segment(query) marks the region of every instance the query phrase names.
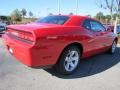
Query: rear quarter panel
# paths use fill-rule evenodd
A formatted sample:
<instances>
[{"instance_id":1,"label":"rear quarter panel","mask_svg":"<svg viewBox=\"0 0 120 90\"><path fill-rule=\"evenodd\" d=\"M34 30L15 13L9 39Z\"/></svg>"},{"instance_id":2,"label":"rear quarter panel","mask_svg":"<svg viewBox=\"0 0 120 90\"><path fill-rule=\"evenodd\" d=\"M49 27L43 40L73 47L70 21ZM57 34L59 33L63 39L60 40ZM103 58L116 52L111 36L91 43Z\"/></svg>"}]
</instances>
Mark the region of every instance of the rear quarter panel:
<instances>
[{"instance_id":1,"label":"rear quarter panel","mask_svg":"<svg viewBox=\"0 0 120 90\"><path fill-rule=\"evenodd\" d=\"M67 27L63 27L49 28L42 29L42 32L41 30L37 30L36 33L36 37L37 35L35 47L38 51L40 48L40 51L42 50L42 53L43 57L45 60L46 61L52 63L50 64L55 64L59 58L59 57L66 46L67 46L73 43L80 43L83 47L83 53L90 51L93 46L90 44L93 43L88 41L90 40L94 37L90 34L92 33L86 32L86 30L84 30L84 28L73 26L72 27L68 26ZM38 52L40 53L36 53L39 55L41 54L41 52ZM85 56L84 54L83 57Z\"/></svg>"}]
</instances>

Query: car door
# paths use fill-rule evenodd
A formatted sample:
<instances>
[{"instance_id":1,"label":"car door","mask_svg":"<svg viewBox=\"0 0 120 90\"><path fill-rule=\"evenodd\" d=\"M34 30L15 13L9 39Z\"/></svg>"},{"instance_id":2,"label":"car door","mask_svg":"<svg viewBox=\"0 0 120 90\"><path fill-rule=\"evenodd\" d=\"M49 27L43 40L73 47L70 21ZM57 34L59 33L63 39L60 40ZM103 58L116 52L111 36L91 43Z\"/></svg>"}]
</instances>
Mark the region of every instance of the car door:
<instances>
[{"instance_id":1,"label":"car door","mask_svg":"<svg viewBox=\"0 0 120 90\"><path fill-rule=\"evenodd\" d=\"M96 54L95 49L96 51L96 49L95 45L97 40L96 40L95 36L96 38L96 33L95 35L94 31L91 30L91 26L90 22L91 20L90 19L86 19L86 21L85 19L83 25L84 29L85 33L84 33L86 37L87 35L87 39L85 40L84 47L84 56L82 57L86 57Z\"/></svg>"},{"instance_id":2,"label":"car door","mask_svg":"<svg viewBox=\"0 0 120 90\"><path fill-rule=\"evenodd\" d=\"M91 27L91 33L92 31L95 36L94 39L95 39L94 41L95 51L96 49L98 53L99 52L103 51L104 48L107 47L109 41L108 34L106 30L103 25L99 22L94 20L92 20L90 21Z\"/></svg>"}]
</instances>

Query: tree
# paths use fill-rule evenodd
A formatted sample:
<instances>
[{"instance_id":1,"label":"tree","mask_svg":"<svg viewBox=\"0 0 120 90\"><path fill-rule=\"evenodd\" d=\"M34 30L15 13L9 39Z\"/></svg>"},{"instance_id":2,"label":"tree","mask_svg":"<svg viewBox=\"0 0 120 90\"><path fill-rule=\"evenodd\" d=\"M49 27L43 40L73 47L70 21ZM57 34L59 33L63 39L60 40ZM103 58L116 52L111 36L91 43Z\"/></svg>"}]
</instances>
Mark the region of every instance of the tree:
<instances>
[{"instance_id":1,"label":"tree","mask_svg":"<svg viewBox=\"0 0 120 90\"><path fill-rule=\"evenodd\" d=\"M118 11L117 10L119 4L119 0L99 0L100 6L100 7L104 9L108 9L110 13L111 19L111 23L113 23L113 13Z\"/></svg>"},{"instance_id":2,"label":"tree","mask_svg":"<svg viewBox=\"0 0 120 90\"><path fill-rule=\"evenodd\" d=\"M105 17L103 13L102 12L98 12L95 17L96 19L104 23L105 23L106 19L105 21Z\"/></svg>"},{"instance_id":3,"label":"tree","mask_svg":"<svg viewBox=\"0 0 120 90\"><path fill-rule=\"evenodd\" d=\"M104 14L102 12L98 12L95 17L96 17L96 19L100 20L104 18Z\"/></svg>"},{"instance_id":4,"label":"tree","mask_svg":"<svg viewBox=\"0 0 120 90\"><path fill-rule=\"evenodd\" d=\"M33 14L30 10L29 15L31 18L33 15Z\"/></svg>"},{"instance_id":5,"label":"tree","mask_svg":"<svg viewBox=\"0 0 120 90\"><path fill-rule=\"evenodd\" d=\"M18 22L16 21L21 21L22 19L22 17L21 12L17 9L13 11L11 15L12 20Z\"/></svg>"},{"instance_id":6,"label":"tree","mask_svg":"<svg viewBox=\"0 0 120 90\"><path fill-rule=\"evenodd\" d=\"M118 15L117 14L116 12L113 16L114 21Z\"/></svg>"},{"instance_id":7,"label":"tree","mask_svg":"<svg viewBox=\"0 0 120 90\"><path fill-rule=\"evenodd\" d=\"M120 0L116 0L116 2L114 6L114 9L115 13L118 13L120 9L119 3L120 5Z\"/></svg>"},{"instance_id":8,"label":"tree","mask_svg":"<svg viewBox=\"0 0 120 90\"><path fill-rule=\"evenodd\" d=\"M8 20L7 19L7 16L0 16L0 19L4 21Z\"/></svg>"},{"instance_id":9,"label":"tree","mask_svg":"<svg viewBox=\"0 0 120 90\"><path fill-rule=\"evenodd\" d=\"M116 20L116 17L120 18L120 14L115 13L114 15L113 13L113 19Z\"/></svg>"},{"instance_id":10,"label":"tree","mask_svg":"<svg viewBox=\"0 0 120 90\"><path fill-rule=\"evenodd\" d=\"M111 21L111 15L105 15L105 17L106 23L110 23Z\"/></svg>"},{"instance_id":11,"label":"tree","mask_svg":"<svg viewBox=\"0 0 120 90\"><path fill-rule=\"evenodd\" d=\"M27 13L26 9L23 8L21 12L21 13L24 19L24 17L25 17Z\"/></svg>"}]
</instances>

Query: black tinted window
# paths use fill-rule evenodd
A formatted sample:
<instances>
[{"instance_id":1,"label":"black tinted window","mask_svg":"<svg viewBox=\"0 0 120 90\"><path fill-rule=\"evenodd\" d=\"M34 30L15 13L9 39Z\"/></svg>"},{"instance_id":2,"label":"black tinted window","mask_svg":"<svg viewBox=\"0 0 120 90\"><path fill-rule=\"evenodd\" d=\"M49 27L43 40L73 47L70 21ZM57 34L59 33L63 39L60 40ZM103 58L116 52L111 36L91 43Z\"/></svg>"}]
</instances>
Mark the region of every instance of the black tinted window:
<instances>
[{"instance_id":1,"label":"black tinted window","mask_svg":"<svg viewBox=\"0 0 120 90\"><path fill-rule=\"evenodd\" d=\"M48 16L42 19L37 20L36 22L39 23L46 23L57 24L61 24L61 25L65 23L69 18L68 16Z\"/></svg>"},{"instance_id":2,"label":"black tinted window","mask_svg":"<svg viewBox=\"0 0 120 90\"><path fill-rule=\"evenodd\" d=\"M105 31L105 28L101 25L103 24L98 23L100 22L94 21L90 21L91 26L91 30L96 31Z\"/></svg>"},{"instance_id":3,"label":"black tinted window","mask_svg":"<svg viewBox=\"0 0 120 90\"><path fill-rule=\"evenodd\" d=\"M83 25L84 27L85 28L89 30L91 29L90 20L85 20Z\"/></svg>"}]
</instances>

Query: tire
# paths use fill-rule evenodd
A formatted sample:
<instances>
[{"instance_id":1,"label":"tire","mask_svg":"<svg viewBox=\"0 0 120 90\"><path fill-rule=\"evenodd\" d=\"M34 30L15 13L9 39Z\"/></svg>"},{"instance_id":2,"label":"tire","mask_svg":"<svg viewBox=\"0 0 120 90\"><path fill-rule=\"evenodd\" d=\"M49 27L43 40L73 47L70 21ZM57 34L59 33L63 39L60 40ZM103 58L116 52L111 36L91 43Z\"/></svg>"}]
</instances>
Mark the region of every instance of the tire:
<instances>
[{"instance_id":1,"label":"tire","mask_svg":"<svg viewBox=\"0 0 120 90\"><path fill-rule=\"evenodd\" d=\"M72 74L77 68L79 64L80 60L80 58L81 54L79 49L77 49L79 48L75 46L71 46L69 47L63 51L63 52L60 58L58 63L57 63L55 67L57 71L58 72L62 74L67 75Z\"/></svg>"},{"instance_id":2,"label":"tire","mask_svg":"<svg viewBox=\"0 0 120 90\"><path fill-rule=\"evenodd\" d=\"M109 50L110 55L111 54L114 54L116 50L117 45L116 41L113 41L113 42Z\"/></svg>"}]
</instances>

